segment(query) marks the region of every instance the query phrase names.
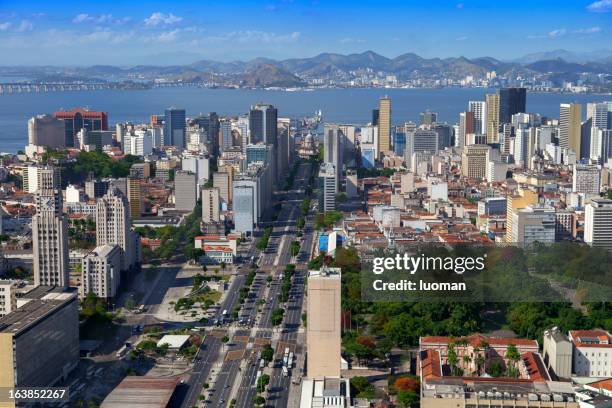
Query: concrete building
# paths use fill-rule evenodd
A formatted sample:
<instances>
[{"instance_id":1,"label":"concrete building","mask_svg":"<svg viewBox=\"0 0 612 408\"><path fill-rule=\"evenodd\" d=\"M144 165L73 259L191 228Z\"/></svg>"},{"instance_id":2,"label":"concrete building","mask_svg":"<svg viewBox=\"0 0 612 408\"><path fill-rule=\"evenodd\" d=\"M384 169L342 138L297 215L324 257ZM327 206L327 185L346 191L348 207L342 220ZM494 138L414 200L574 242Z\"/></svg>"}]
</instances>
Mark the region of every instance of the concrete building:
<instances>
[{"instance_id":1,"label":"concrete building","mask_svg":"<svg viewBox=\"0 0 612 408\"><path fill-rule=\"evenodd\" d=\"M392 117L391 108L391 99L387 96L382 96L379 101L379 114L378 119L379 137L378 139L379 143L378 150L379 154L386 152L391 151L391 130L392 122L391 115Z\"/></svg>"},{"instance_id":2,"label":"concrete building","mask_svg":"<svg viewBox=\"0 0 612 408\"><path fill-rule=\"evenodd\" d=\"M129 210L130 218L136 218L140 216L143 211L143 200L141 180L137 178L132 177L128 177L126 182L127 186L127 195L129 206Z\"/></svg>"},{"instance_id":3,"label":"concrete building","mask_svg":"<svg viewBox=\"0 0 612 408\"><path fill-rule=\"evenodd\" d=\"M185 147L185 135L186 123L185 110L172 107L165 110L163 136L164 142L164 146L170 145L175 146L181 150Z\"/></svg>"},{"instance_id":4,"label":"concrete building","mask_svg":"<svg viewBox=\"0 0 612 408\"><path fill-rule=\"evenodd\" d=\"M232 177L231 173L227 172L215 172L213 175L213 187L218 188L220 197L222 203L225 203L227 209L231 208L232 204L233 193L232 184Z\"/></svg>"},{"instance_id":5,"label":"concrete building","mask_svg":"<svg viewBox=\"0 0 612 408\"><path fill-rule=\"evenodd\" d=\"M276 147L277 145L277 125L278 115L277 110L273 105L261 103L255 104L257 105L252 106L249 115L249 123L250 143L254 144L262 142L265 144L270 144Z\"/></svg>"},{"instance_id":6,"label":"concrete building","mask_svg":"<svg viewBox=\"0 0 612 408\"><path fill-rule=\"evenodd\" d=\"M105 195L108 190L109 186L109 180L92 180L85 182L85 193L89 199L94 199L99 198Z\"/></svg>"},{"instance_id":7,"label":"concrete building","mask_svg":"<svg viewBox=\"0 0 612 408\"><path fill-rule=\"evenodd\" d=\"M122 408L138 406L138 408L166 408L171 406L171 401L176 388L179 383L179 377L165 377L161 378L145 376L126 376L106 397L102 403L100 408Z\"/></svg>"},{"instance_id":8,"label":"concrete building","mask_svg":"<svg viewBox=\"0 0 612 408\"><path fill-rule=\"evenodd\" d=\"M35 200L37 210L32 220L33 254L34 285L43 285L68 287L68 272L69 268L67 222L63 214L62 194L61 190L54 189L41 189L36 193Z\"/></svg>"},{"instance_id":9,"label":"concrete building","mask_svg":"<svg viewBox=\"0 0 612 408\"><path fill-rule=\"evenodd\" d=\"M201 155L197 156L184 157L181 162L182 170L191 172L195 174L197 181L197 185L200 186L204 185L210 178L209 168L210 166L210 159L206 156Z\"/></svg>"},{"instance_id":10,"label":"concrete building","mask_svg":"<svg viewBox=\"0 0 612 408\"><path fill-rule=\"evenodd\" d=\"M0 280L0 317L9 314L17 309L17 300L16 293L19 286L19 281L13 280Z\"/></svg>"},{"instance_id":11,"label":"concrete building","mask_svg":"<svg viewBox=\"0 0 612 408\"><path fill-rule=\"evenodd\" d=\"M573 356L572 361L573 373L579 377L594 377L603 378L612 376L612 338L609 333L603 330L571 330L568 337L573 345Z\"/></svg>"},{"instance_id":12,"label":"concrete building","mask_svg":"<svg viewBox=\"0 0 612 408\"><path fill-rule=\"evenodd\" d=\"M487 126L487 106L485 101L469 101L468 106L468 111L473 113L473 127L474 133L481 134L486 134Z\"/></svg>"},{"instance_id":13,"label":"concrete building","mask_svg":"<svg viewBox=\"0 0 612 408\"><path fill-rule=\"evenodd\" d=\"M322 212L333 211L337 208L336 207L337 180L337 171L333 164L329 163L323 163L320 168L319 173L319 207Z\"/></svg>"},{"instance_id":14,"label":"concrete building","mask_svg":"<svg viewBox=\"0 0 612 408\"><path fill-rule=\"evenodd\" d=\"M592 199L591 203L587 204L585 210L584 233L584 241L589 245L593 247L605 248L612 252L612 200L600 198L596 199Z\"/></svg>"},{"instance_id":15,"label":"concrete building","mask_svg":"<svg viewBox=\"0 0 612 408\"><path fill-rule=\"evenodd\" d=\"M233 188L233 195L234 199L233 206L235 231L242 234L251 235L254 231L257 220L256 214L257 208L257 187L256 182L249 180L240 180L234 181Z\"/></svg>"},{"instance_id":16,"label":"concrete building","mask_svg":"<svg viewBox=\"0 0 612 408\"><path fill-rule=\"evenodd\" d=\"M546 367L551 374L558 379L570 379L572 372L572 362L573 354L572 345L567 336L560 331L557 327L552 327L554 328L545 331L543 337L543 357Z\"/></svg>"},{"instance_id":17,"label":"concrete building","mask_svg":"<svg viewBox=\"0 0 612 408\"><path fill-rule=\"evenodd\" d=\"M475 130L476 125L475 124L474 112L460 112L459 131L456 135L455 146L458 147L462 147L466 145L466 135L476 133Z\"/></svg>"},{"instance_id":18,"label":"concrete building","mask_svg":"<svg viewBox=\"0 0 612 408\"><path fill-rule=\"evenodd\" d=\"M66 203L70 203L83 202L85 198L84 196L84 192L77 187L71 184L66 187L65 191L65 195Z\"/></svg>"},{"instance_id":19,"label":"concrete building","mask_svg":"<svg viewBox=\"0 0 612 408\"><path fill-rule=\"evenodd\" d=\"M486 143L497 143L500 126L499 117L500 119L500 99L499 94L486 94Z\"/></svg>"},{"instance_id":20,"label":"concrete building","mask_svg":"<svg viewBox=\"0 0 612 408\"><path fill-rule=\"evenodd\" d=\"M212 188L206 188L202 189L202 222L207 223L220 222L220 189L214 187Z\"/></svg>"},{"instance_id":21,"label":"concrete building","mask_svg":"<svg viewBox=\"0 0 612 408\"><path fill-rule=\"evenodd\" d=\"M569 104L561 104L560 107L559 134L559 146L562 148L571 149L575 153L577 158L581 157L580 145L581 137L582 105L571 103Z\"/></svg>"},{"instance_id":22,"label":"concrete building","mask_svg":"<svg viewBox=\"0 0 612 408\"><path fill-rule=\"evenodd\" d=\"M311 379L320 379L329 377L340 378L341 359L341 268L325 268L318 271L309 271L307 308L308 322L306 337L307 345L307 377Z\"/></svg>"},{"instance_id":23,"label":"concrete building","mask_svg":"<svg viewBox=\"0 0 612 408\"><path fill-rule=\"evenodd\" d=\"M333 165L336 171L335 173L336 181L335 185L336 193L339 191L341 183L341 176L343 165L343 142L344 136L338 125L332 124L326 124L324 128L323 143L323 151L324 153L323 162L327 164L328 163Z\"/></svg>"},{"instance_id":24,"label":"concrete building","mask_svg":"<svg viewBox=\"0 0 612 408\"><path fill-rule=\"evenodd\" d=\"M97 247L82 259L81 285L79 288L79 294L81 298L85 298L91 292L99 298L109 301L117 296L119 287L121 282L121 271L122 251L118 245L103 245Z\"/></svg>"},{"instance_id":25,"label":"concrete building","mask_svg":"<svg viewBox=\"0 0 612 408\"><path fill-rule=\"evenodd\" d=\"M190 212L195 208L197 199L197 185L196 174L186 171L177 171L175 174L174 183L175 189L174 193L175 195L175 210Z\"/></svg>"},{"instance_id":26,"label":"concrete building","mask_svg":"<svg viewBox=\"0 0 612 408\"><path fill-rule=\"evenodd\" d=\"M487 145L478 145L469 145L465 146L462 153L461 166L461 172L464 177L479 179L486 179L488 162L491 148Z\"/></svg>"},{"instance_id":27,"label":"concrete building","mask_svg":"<svg viewBox=\"0 0 612 408\"><path fill-rule=\"evenodd\" d=\"M556 235L556 221L554 208L550 207L543 207L534 205L530 205L513 213L513 219L511 227L512 239L512 243L528 244L532 244L536 242L541 243L554 243Z\"/></svg>"},{"instance_id":28,"label":"concrete building","mask_svg":"<svg viewBox=\"0 0 612 408\"><path fill-rule=\"evenodd\" d=\"M333 378L311 379L306 379L302 380L299 408L347 408L352 407L351 402L351 389L349 379L339 378Z\"/></svg>"},{"instance_id":29,"label":"concrete building","mask_svg":"<svg viewBox=\"0 0 612 408\"><path fill-rule=\"evenodd\" d=\"M358 178L356 173L351 171L349 171L348 173L347 171L346 184L346 193L348 198L356 198L358 195Z\"/></svg>"},{"instance_id":30,"label":"concrete building","mask_svg":"<svg viewBox=\"0 0 612 408\"><path fill-rule=\"evenodd\" d=\"M134 132L134 134L129 134L125 135L123 143L124 153L127 154L142 157L146 156L152 153L153 145L151 134L147 130L143 129L139 129Z\"/></svg>"},{"instance_id":31,"label":"concrete building","mask_svg":"<svg viewBox=\"0 0 612 408\"><path fill-rule=\"evenodd\" d=\"M129 174L131 178L132 177L138 178L144 180L146 180L151 177L151 162L146 162L144 163L134 163L130 168Z\"/></svg>"},{"instance_id":32,"label":"concrete building","mask_svg":"<svg viewBox=\"0 0 612 408\"><path fill-rule=\"evenodd\" d=\"M506 197L485 197L484 200L478 202L478 215L480 216L499 215L506 214L507 202Z\"/></svg>"},{"instance_id":33,"label":"concrete building","mask_svg":"<svg viewBox=\"0 0 612 408\"><path fill-rule=\"evenodd\" d=\"M38 115L28 120L28 145L43 146L53 148L63 148L66 146L65 141L65 124L63 120L44 114L46 115Z\"/></svg>"},{"instance_id":34,"label":"concrete building","mask_svg":"<svg viewBox=\"0 0 612 408\"><path fill-rule=\"evenodd\" d=\"M33 165L25 167L23 174L23 190L31 194L35 193L40 189L59 189L61 185L60 172L58 168L49 166L40 166Z\"/></svg>"},{"instance_id":35,"label":"concrete building","mask_svg":"<svg viewBox=\"0 0 612 408\"><path fill-rule=\"evenodd\" d=\"M20 298L23 303L18 309L0 319L0 388L50 387L67 378L79 361L79 342L78 305L76 292L42 286L34 289ZM3 407L16 407L15 403L3 402Z\"/></svg>"},{"instance_id":36,"label":"concrete building","mask_svg":"<svg viewBox=\"0 0 612 408\"><path fill-rule=\"evenodd\" d=\"M595 166L573 165L572 186L572 191L578 193L582 193L586 195L599 195L600 189L600 170Z\"/></svg>"},{"instance_id":37,"label":"concrete building","mask_svg":"<svg viewBox=\"0 0 612 408\"><path fill-rule=\"evenodd\" d=\"M98 247L108 245L116 245L120 248L121 270L129 270L136 262L134 243L130 233L130 229L129 204L126 198L118 189L112 188L101 198L96 202L96 244Z\"/></svg>"},{"instance_id":38,"label":"concrete building","mask_svg":"<svg viewBox=\"0 0 612 408\"><path fill-rule=\"evenodd\" d=\"M89 131L108 130L108 116L106 112L101 112L91 111L87 109L78 108L71 111L62 111L54 112L53 116L64 121L65 129L65 147L76 147L76 137L81 129L86 129Z\"/></svg>"}]
</instances>

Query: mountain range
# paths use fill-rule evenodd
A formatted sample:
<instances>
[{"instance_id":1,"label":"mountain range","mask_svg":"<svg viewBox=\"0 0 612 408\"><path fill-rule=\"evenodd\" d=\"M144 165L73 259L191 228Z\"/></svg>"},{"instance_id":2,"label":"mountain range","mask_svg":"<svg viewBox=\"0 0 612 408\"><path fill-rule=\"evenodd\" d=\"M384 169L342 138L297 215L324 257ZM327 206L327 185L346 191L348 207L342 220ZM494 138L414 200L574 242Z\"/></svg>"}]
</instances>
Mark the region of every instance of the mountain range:
<instances>
[{"instance_id":1,"label":"mountain range","mask_svg":"<svg viewBox=\"0 0 612 408\"><path fill-rule=\"evenodd\" d=\"M23 75L24 69L29 73L47 76L60 74L71 77L113 80L130 78L151 79L162 77L171 80L196 81L205 81L211 78L229 80L247 87L292 86L302 86L307 79L336 77L341 78L355 72L368 70L396 75L400 80L420 77L461 79L467 76L484 77L488 71L495 71L499 74L526 75L542 74L551 76L555 81L574 80L580 72L612 74L612 51L604 50L592 53L578 53L562 50L549 52L530 54L513 61L503 61L491 57L469 58L464 57L444 58L425 58L413 53L406 53L393 58L388 58L372 51L350 54L323 53L309 58L296 58L281 60L258 58L248 61L222 62L204 59L189 64L161 66L151 65L140 65L128 67L121 67L106 65L97 65L86 67L0 67L0 73L7 74L19 72Z\"/></svg>"}]
</instances>

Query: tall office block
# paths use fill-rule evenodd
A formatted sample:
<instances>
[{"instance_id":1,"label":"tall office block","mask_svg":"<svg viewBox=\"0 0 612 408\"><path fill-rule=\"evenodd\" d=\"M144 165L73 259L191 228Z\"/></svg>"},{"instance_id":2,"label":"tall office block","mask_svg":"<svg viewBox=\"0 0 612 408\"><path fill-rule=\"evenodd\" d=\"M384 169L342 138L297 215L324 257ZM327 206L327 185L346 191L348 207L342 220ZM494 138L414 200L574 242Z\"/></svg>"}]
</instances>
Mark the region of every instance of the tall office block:
<instances>
[{"instance_id":1,"label":"tall office block","mask_svg":"<svg viewBox=\"0 0 612 408\"><path fill-rule=\"evenodd\" d=\"M530 190L520 189L517 195L508 195L507 199L506 222L506 230L505 241L508 243L513 243L513 225L514 214L519 210L528 206L537 204L539 199L538 194Z\"/></svg>"},{"instance_id":2,"label":"tall office block","mask_svg":"<svg viewBox=\"0 0 612 408\"><path fill-rule=\"evenodd\" d=\"M336 210L336 194L338 190L337 187L337 176L335 166L331 163L323 163L319 171L319 208L324 212Z\"/></svg>"},{"instance_id":3,"label":"tall office block","mask_svg":"<svg viewBox=\"0 0 612 408\"><path fill-rule=\"evenodd\" d=\"M513 243L527 244L542 243L554 243L556 236L556 220L554 207L544 207L535 205L531 205L523 209L519 209L513 213L513 218L511 234Z\"/></svg>"},{"instance_id":4,"label":"tall office block","mask_svg":"<svg viewBox=\"0 0 612 408\"><path fill-rule=\"evenodd\" d=\"M38 287L19 298L25 303L12 313L0 318L0 388L8 389L29 387L46 388L56 385L60 380L66 380L79 361L79 322L77 297L75 292L60 288ZM14 402L0 402L1 407L24 406L20 402L17 406Z\"/></svg>"},{"instance_id":5,"label":"tall office block","mask_svg":"<svg viewBox=\"0 0 612 408\"><path fill-rule=\"evenodd\" d=\"M277 110L273 105L260 103L251 107L249 115L249 120L250 142L254 144L262 142L266 144L277 145Z\"/></svg>"},{"instance_id":6,"label":"tall office block","mask_svg":"<svg viewBox=\"0 0 612 408\"><path fill-rule=\"evenodd\" d=\"M486 178L488 164L491 147L487 145L476 145L471 145L465 146L462 153L461 170L462 175L469 178L482 179Z\"/></svg>"},{"instance_id":7,"label":"tall office block","mask_svg":"<svg viewBox=\"0 0 612 408\"><path fill-rule=\"evenodd\" d=\"M230 173L226 172L215 172L213 175L213 187L218 188L219 190L220 198L229 208L232 204L232 177Z\"/></svg>"},{"instance_id":8,"label":"tall office block","mask_svg":"<svg viewBox=\"0 0 612 408\"><path fill-rule=\"evenodd\" d=\"M587 103L586 120L592 119L592 126L601 129L608 129L612 127L608 119L609 105L606 101L602 103Z\"/></svg>"},{"instance_id":9,"label":"tall office block","mask_svg":"<svg viewBox=\"0 0 612 408\"><path fill-rule=\"evenodd\" d=\"M577 159L581 157L580 145L581 137L581 130L582 108L581 104L570 103L570 104L560 104L559 137L559 145L561 148L572 149L576 155Z\"/></svg>"},{"instance_id":10,"label":"tall office block","mask_svg":"<svg viewBox=\"0 0 612 408\"><path fill-rule=\"evenodd\" d=\"M437 122L437 113L435 112L426 111L420 113L421 124L429 126Z\"/></svg>"},{"instance_id":11,"label":"tall office block","mask_svg":"<svg viewBox=\"0 0 612 408\"><path fill-rule=\"evenodd\" d=\"M233 200L234 222L235 227L234 231L247 235L251 235L253 233L257 219L256 215L257 211L257 190L256 183L246 180L236 180L233 184Z\"/></svg>"},{"instance_id":12,"label":"tall office block","mask_svg":"<svg viewBox=\"0 0 612 408\"><path fill-rule=\"evenodd\" d=\"M64 120L48 115L38 115L28 120L28 145L45 146L53 148L65 148L66 138L65 124Z\"/></svg>"},{"instance_id":13,"label":"tall office block","mask_svg":"<svg viewBox=\"0 0 612 408\"><path fill-rule=\"evenodd\" d=\"M329 163L333 165L335 170L336 183L335 181L336 192L339 191L341 183L341 175L343 164L342 156L343 150L342 142L343 134L338 125L325 125L324 130L324 140L323 147L324 157L323 159L324 163Z\"/></svg>"},{"instance_id":14,"label":"tall office block","mask_svg":"<svg viewBox=\"0 0 612 408\"><path fill-rule=\"evenodd\" d=\"M81 285L79 288L79 294L81 298L85 298L89 293L107 301L116 298L120 284L122 252L118 245L103 245L97 247L84 257L82 261L81 280Z\"/></svg>"},{"instance_id":15,"label":"tall office block","mask_svg":"<svg viewBox=\"0 0 612 408\"><path fill-rule=\"evenodd\" d=\"M130 218L136 218L140 216L143 211L143 201L141 179L133 177L128 177L126 182L127 196L129 206L129 210Z\"/></svg>"},{"instance_id":16,"label":"tall office block","mask_svg":"<svg viewBox=\"0 0 612 408\"><path fill-rule=\"evenodd\" d=\"M406 146L405 155L407 167L412 167L412 157L414 153L427 152L431 155L436 154L439 150L438 142L439 142L438 134L432 130L417 129L406 133Z\"/></svg>"},{"instance_id":17,"label":"tall office block","mask_svg":"<svg viewBox=\"0 0 612 408\"><path fill-rule=\"evenodd\" d=\"M307 308L308 322L306 337L307 345L307 377L313 379L328 377L340 377L341 360L341 268L325 268L319 271L309 271Z\"/></svg>"},{"instance_id":18,"label":"tall office block","mask_svg":"<svg viewBox=\"0 0 612 408\"><path fill-rule=\"evenodd\" d=\"M499 94L486 94L486 106L487 110L486 117L486 143L494 143L498 142L498 136L500 125L499 119L500 111L500 99Z\"/></svg>"},{"instance_id":19,"label":"tall office block","mask_svg":"<svg viewBox=\"0 0 612 408\"><path fill-rule=\"evenodd\" d=\"M195 174L187 171L176 171L174 180L175 192L175 209L181 211L192 211L195 207L197 198L196 194L197 183Z\"/></svg>"},{"instance_id":20,"label":"tall office block","mask_svg":"<svg viewBox=\"0 0 612 408\"><path fill-rule=\"evenodd\" d=\"M592 199L590 203L586 205L585 212L584 240L590 246L602 248L612 251L612 200L608 199L599 198Z\"/></svg>"},{"instance_id":21,"label":"tall office block","mask_svg":"<svg viewBox=\"0 0 612 408\"><path fill-rule=\"evenodd\" d=\"M108 116L106 112L98 112L80 108L69 111L63 111L55 112L53 116L64 121L65 129L65 147L76 147L76 136L82 128L90 131L95 130L108 130Z\"/></svg>"},{"instance_id":22,"label":"tall office block","mask_svg":"<svg viewBox=\"0 0 612 408\"><path fill-rule=\"evenodd\" d=\"M572 186L572 192L581 193L591 195L599 195L600 189L600 171L597 166L573 165Z\"/></svg>"},{"instance_id":23,"label":"tall office block","mask_svg":"<svg viewBox=\"0 0 612 408\"><path fill-rule=\"evenodd\" d=\"M486 134L487 126L487 106L485 101L469 101L468 106L468 111L473 113L474 117L474 133L481 134Z\"/></svg>"},{"instance_id":24,"label":"tall office block","mask_svg":"<svg viewBox=\"0 0 612 408\"><path fill-rule=\"evenodd\" d=\"M34 285L44 285L68 287L68 240L66 219L63 214L62 191L57 189L40 189L35 196L36 212L32 220L33 254Z\"/></svg>"},{"instance_id":25,"label":"tall office block","mask_svg":"<svg viewBox=\"0 0 612 408\"><path fill-rule=\"evenodd\" d=\"M391 114L391 100L387 95L379 99L379 150L378 148L379 154L386 152L391 151L391 127L392 123Z\"/></svg>"},{"instance_id":26,"label":"tall office block","mask_svg":"<svg viewBox=\"0 0 612 408\"><path fill-rule=\"evenodd\" d=\"M207 223L220 222L220 189L214 187L212 188L204 188L201 195L202 199L202 222Z\"/></svg>"},{"instance_id":27,"label":"tall office block","mask_svg":"<svg viewBox=\"0 0 612 408\"><path fill-rule=\"evenodd\" d=\"M135 248L133 248L133 242L130 236L130 204L125 195L115 188L111 188L104 196L97 200L96 207L96 246L112 245L116 245L120 248L121 270L128 270L136 261L134 257Z\"/></svg>"},{"instance_id":28,"label":"tall office block","mask_svg":"<svg viewBox=\"0 0 612 408\"><path fill-rule=\"evenodd\" d=\"M181 149L185 148L185 140L186 118L185 109L179 109L172 107L165 110L164 121L164 130L163 135L164 141L164 145L171 145Z\"/></svg>"},{"instance_id":29,"label":"tall office block","mask_svg":"<svg viewBox=\"0 0 612 408\"><path fill-rule=\"evenodd\" d=\"M198 116L190 121L190 124L197 126L205 131L208 136L209 144L209 154L214 157L218 157L219 153L219 133L220 123L218 115L214 112L210 112L210 113L203 115Z\"/></svg>"},{"instance_id":30,"label":"tall office block","mask_svg":"<svg viewBox=\"0 0 612 408\"><path fill-rule=\"evenodd\" d=\"M23 175L23 189L29 193L35 193L39 190L44 189L59 189L61 185L60 172L57 167L47 166L29 166L25 168Z\"/></svg>"},{"instance_id":31,"label":"tall office block","mask_svg":"<svg viewBox=\"0 0 612 408\"><path fill-rule=\"evenodd\" d=\"M502 124L511 122L512 116L518 113L526 113L526 88L501 88L499 91L499 123Z\"/></svg>"},{"instance_id":32,"label":"tall office block","mask_svg":"<svg viewBox=\"0 0 612 408\"><path fill-rule=\"evenodd\" d=\"M460 113L459 128L459 132L455 136L455 147L462 147L466 145L466 135L475 133L475 117L474 112L468 112L470 111Z\"/></svg>"}]
</instances>

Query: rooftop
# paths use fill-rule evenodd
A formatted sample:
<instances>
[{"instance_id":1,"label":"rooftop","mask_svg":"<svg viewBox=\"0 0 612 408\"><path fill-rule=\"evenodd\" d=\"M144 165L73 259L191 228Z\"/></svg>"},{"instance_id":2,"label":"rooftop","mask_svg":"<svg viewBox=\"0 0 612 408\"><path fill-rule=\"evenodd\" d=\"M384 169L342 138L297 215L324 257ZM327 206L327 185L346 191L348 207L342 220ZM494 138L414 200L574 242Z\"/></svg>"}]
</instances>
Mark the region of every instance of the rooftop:
<instances>
[{"instance_id":1,"label":"rooftop","mask_svg":"<svg viewBox=\"0 0 612 408\"><path fill-rule=\"evenodd\" d=\"M100 406L103 408L164 408L168 406L178 382L178 378L174 377L170 378L160 378L131 376L127 376L123 380L105 399Z\"/></svg>"}]
</instances>

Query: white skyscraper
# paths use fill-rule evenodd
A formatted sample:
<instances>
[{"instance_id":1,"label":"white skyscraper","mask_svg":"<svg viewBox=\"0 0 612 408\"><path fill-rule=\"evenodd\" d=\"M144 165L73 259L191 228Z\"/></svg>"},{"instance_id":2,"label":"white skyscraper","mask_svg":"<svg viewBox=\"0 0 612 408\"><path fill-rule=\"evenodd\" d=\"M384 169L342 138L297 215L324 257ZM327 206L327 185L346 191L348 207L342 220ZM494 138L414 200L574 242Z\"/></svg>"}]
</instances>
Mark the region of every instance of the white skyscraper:
<instances>
[{"instance_id":1,"label":"white skyscraper","mask_svg":"<svg viewBox=\"0 0 612 408\"><path fill-rule=\"evenodd\" d=\"M468 111L473 112L474 114L474 129L475 133L480 134L486 134L487 112L486 105L486 101L470 101L468 105Z\"/></svg>"},{"instance_id":2,"label":"white skyscraper","mask_svg":"<svg viewBox=\"0 0 612 408\"><path fill-rule=\"evenodd\" d=\"M32 223L33 249L33 259L34 281L35 285L63 286L68 287L68 247L67 224L65 217L63 216L62 191L57 188L53 189L39 189L35 197L36 207L36 213L33 218Z\"/></svg>"},{"instance_id":3,"label":"white skyscraper","mask_svg":"<svg viewBox=\"0 0 612 408\"><path fill-rule=\"evenodd\" d=\"M97 201L96 208L96 242L97 246L110 245L116 245L120 247L121 251L121 270L128 270L136 261L135 257L136 248L133 248L134 243L130 231L129 205L127 198L117 188L110 188L106 194Z\"/></svg>"},{"instance_id":4,"label":"white skyscraper","mask_svg":"<svg viewBox=\"0 0 612 408\"><path fill-rule=\"evenodd\" d=\"M591 203L587 204L585 210L585 215L584 238L585 242L591 246L604 248L612 251L612 200L599 198L591 200Z\"/></svg>"},{"instance_id":5,"label":"white skyscraper","mask_svg":"<svg viewBox=\"0 0 612 408\"><path fill-rule=\"evenodd\" d=\"M598 195L600 191L600 170L595 166L574 165L573 168L573 192L594 195Z\"/></svg>"}]
</instances>

